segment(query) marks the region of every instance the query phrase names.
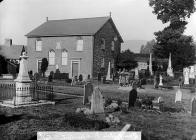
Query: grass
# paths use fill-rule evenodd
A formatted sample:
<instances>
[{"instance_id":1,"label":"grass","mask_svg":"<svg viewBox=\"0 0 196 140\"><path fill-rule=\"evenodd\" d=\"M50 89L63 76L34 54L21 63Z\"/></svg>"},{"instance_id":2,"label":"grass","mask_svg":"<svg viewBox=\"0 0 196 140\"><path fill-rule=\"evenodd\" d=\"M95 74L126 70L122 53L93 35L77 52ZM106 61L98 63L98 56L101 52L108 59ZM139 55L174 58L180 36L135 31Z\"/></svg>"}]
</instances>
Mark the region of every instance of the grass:
<instances>
[{"instance_id":1,"label":"grass","mask_svg":"<svg viewBox=\"0 0 196 140\"><path fill-rule=\"evenodd\" d=\"M96 117L87 117L74 114L75 110L79 107L83 107L82 102L82 98L68 97L69 96L59 95L55 97L56 105L45 105L41 106L25 107L14 109L4 107L0 107L0 139L16 139L21 140L36 139L36 131L92 131L96 130L105 131L117 131L121 130L123 126L127 123L131 124L130 131L142 131L143 139L155 140L182 139L186 140L191 139L192 135L196 132L196 117L190 116L189 112L191 108L190 103L194 93L192 93L188 90L182 90L183 94L183 98L182 103L174 103L175 94L175 90L158 90L152 89L152 86L146 86L144 91L143 89L138 90L138 96L140 97L153 96L157 98L160 96L162 96L165 102L164 104L167 109L165 112L159 113L152 111L135 108L130 109L128 113L114 112L113 115L118 116L121 122L119 125L113 125L108 128L106 127L102 127L96 124L102 124L104 118ZM124 101L128 101L128 95L129 91L118 90L118 87L115 85L100 85L100 88L103 92L104 98L116 98L120 99ZM59 89L65 93L76 93L79 95L83 95L83 88L75 88L68 87L68 90ZM86 126L84 122L88 122ZM184 111L180 110L183 109Z\"/></svg>"}]
</instances>

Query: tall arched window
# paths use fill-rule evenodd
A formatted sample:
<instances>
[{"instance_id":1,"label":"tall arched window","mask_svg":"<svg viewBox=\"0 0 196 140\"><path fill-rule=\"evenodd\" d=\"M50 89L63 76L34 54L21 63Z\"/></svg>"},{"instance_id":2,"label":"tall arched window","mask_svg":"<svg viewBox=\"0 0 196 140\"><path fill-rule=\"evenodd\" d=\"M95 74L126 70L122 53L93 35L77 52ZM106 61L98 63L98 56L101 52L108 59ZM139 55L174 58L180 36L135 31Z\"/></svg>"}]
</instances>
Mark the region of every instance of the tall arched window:
<instances>
[{"instance_id":1,"label":"tall arched window","mask_svg":"<svg viewBox=\"0 0 196 140\"><path fill-rule=\"evenodd\" d=\"M55 65L55 51L54 50L50 50L49 53L49 65Z\"/></svg>"},{"instance_id":2,"label":"tall arched window","mask_svg":"<svg viewBox=\"0 0 196 140\"><path fill-rule=\"evenodd\" d=\"M62 53L62 65L67 65L68 57L68 52L65 50L63 50Z\"/></svg>"}]
</instances>

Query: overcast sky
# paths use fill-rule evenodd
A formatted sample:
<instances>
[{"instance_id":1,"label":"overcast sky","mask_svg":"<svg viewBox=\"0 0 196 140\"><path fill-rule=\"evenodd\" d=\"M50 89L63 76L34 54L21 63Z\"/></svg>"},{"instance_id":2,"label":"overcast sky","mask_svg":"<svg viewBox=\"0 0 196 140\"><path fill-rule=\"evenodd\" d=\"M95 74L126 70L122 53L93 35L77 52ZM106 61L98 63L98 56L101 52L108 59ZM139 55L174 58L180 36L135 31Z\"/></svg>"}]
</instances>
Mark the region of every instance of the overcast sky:
<instances>
[{"instance_id":1,"label":"overcast sky","mask_svg":"<svg viewBox=\"0 0 196 140\"><path fill-rule=\"evenodd\" d=\"M109 16L109 12L112 11L112 17L118 29L124 40L150 40L154 38L154 32L163 29L165 25L162 24L161 21L157 20L155 15L152 12L152 8L148 4L148 0L5 0L0 3L0 43L4 43L4 38L12 38L14 44L22 44L26 45L27 38L24 35L31 31L33 29L41 24L46 21L46 17L49 17L49 20L56 19L64 19L75 18ZM193 35L196 41L196 13L191 16L189 23L187 27L186 34Z\"/></svg>"}]
</instances>

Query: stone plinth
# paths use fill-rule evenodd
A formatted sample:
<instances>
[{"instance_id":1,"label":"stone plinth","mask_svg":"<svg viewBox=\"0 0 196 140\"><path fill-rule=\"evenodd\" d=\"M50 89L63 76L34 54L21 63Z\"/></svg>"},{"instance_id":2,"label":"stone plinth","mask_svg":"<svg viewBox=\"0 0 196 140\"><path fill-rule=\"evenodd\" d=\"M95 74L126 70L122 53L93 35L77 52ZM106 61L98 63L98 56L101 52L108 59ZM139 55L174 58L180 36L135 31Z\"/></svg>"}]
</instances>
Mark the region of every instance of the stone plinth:
<instances>
[{"instance_id":1,"label":"stone plinth","mask_svg":"<svg viewBox=\"0 0 196 140\"><path fill-rule=\"evenodd\" d=\"M16 82L16 95L13 99L13 100L15 103L15 105L26 104L31 102L32 100L30 93L30 83L24 83Z\"/></svg>"}]
</instances>

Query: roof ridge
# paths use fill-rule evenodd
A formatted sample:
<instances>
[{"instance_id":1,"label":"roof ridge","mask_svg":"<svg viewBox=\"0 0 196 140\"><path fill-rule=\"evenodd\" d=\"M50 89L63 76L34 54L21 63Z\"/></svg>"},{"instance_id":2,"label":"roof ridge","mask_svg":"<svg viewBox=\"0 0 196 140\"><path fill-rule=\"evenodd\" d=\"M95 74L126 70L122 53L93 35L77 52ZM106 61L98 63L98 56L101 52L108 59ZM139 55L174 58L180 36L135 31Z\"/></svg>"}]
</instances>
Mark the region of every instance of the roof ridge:
<instances>
[{"instance_id":1,"label":"roof ridge","mask_svg":"<svg viewBox=\"0 0 196 140\"><path fill-rule=\"evenodd\" d=\"M78 20L85 19L89 19L102 18L112 18L109 16L104 16L100 17L93 17L79 18L75 18L65 19L61 19L57 20L59 19L55 20L49 20L46 22L55 21L60 21L73 20Z\"/></svg>"}]
</instances>

